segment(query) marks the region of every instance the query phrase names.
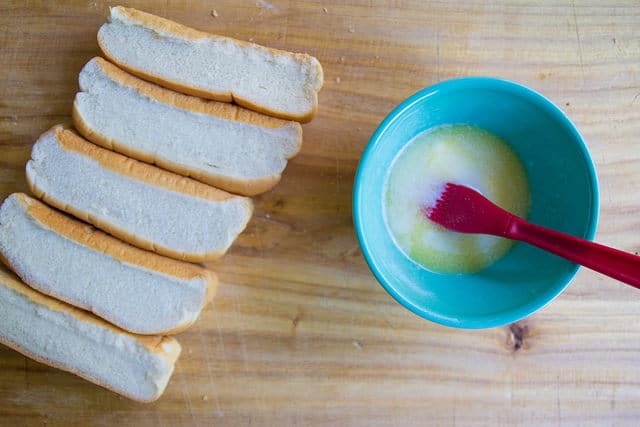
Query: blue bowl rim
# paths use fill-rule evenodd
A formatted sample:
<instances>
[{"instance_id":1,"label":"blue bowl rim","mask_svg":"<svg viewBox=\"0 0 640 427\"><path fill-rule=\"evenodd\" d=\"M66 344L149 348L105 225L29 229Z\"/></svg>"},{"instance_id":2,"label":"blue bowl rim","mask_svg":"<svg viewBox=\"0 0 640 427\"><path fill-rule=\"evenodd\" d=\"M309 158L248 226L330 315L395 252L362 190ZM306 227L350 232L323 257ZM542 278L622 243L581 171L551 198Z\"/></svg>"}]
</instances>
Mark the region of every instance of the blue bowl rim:
<instances>
[{"instance_id":1,"label":"blue bowl rim","mask_svg":"<svg viewBox=\"0 0 640 427\"><path fill-rule=\"evenodd\" d=\"M474 89L496 89L511 92L515 95L526 99L538 107L550 113L553 119L566 124L580 149L588 172L592 193L589 222L584 238L590 240L594 239L599 217L599 186L595 166L583 138L573 123L563 111L545 96L521 84L509 80L492 77L479 76L457 78L443 81L425 88L415 93L401 103L388 114L378 127L370 139L361 157L354 181L352 206L354 223L358 240L367 264L377 280L390 295L404 307L422 318L447 326L466 329L478 329L502 326L524 319L547 305L563 292L578 272L580 266L575 264L572 270L559 281L554 291L547 294L547 299L541 304L528 304L503 313L499 316L493 315L469 319L459 318L454 321L449 318L417 306L411 301L405 299L396 292L392 284L386 282L379 272L366 239L362 232L363 214L360 209L361 187L363 166L368 162L372 152L379 142L382 135L396 120L420 100L440 92Z\"/></svg>"}]
</instances>

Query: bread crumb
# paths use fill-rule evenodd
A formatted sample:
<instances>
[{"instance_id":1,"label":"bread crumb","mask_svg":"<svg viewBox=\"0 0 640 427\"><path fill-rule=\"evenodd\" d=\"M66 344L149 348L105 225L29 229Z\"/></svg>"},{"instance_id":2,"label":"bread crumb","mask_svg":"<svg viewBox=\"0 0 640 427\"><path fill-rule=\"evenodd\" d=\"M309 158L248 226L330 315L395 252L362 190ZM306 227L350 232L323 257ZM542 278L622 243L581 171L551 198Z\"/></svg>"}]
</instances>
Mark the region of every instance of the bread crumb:
<instances>
[{"instance_id":1,"label":"bread crumb","mask_svg":"<svg viewBox=\"0 0 640 427\"><path fill-rule=\"evenodd\" d=\"M210 13L211 13L211 16L215 17L213 18L218 18L219 16L219 15L216 9L213 9Z\"/></svg>"},{"instance_id":2,"label":"bread crumb","mask_svg":"<svg viewBox=\"0 0 640 427\"><path fill-rule=\"evenodd\" d=\"M265 0L259 0L257 1L256 2L256 6L264 9L268 11L275 12L277 11L277 9L274 5L270 3Z\"/></svg>"},{"instance_id":3,"label":"bread crumb","mask_svg":"<svg viewBox=\"0 0 640 427\"><path fill-rule=\"evenodd\" d=\"M253 42L254 40L254 39L252 36L250 39L249 37L249 42Z\"/></svg>"},{"instance_id":4,"label":"bread crumb","mask_svg":"<svg viewBox=\"0 0 640 427\"><path fill-rule=\"evenodd\" d=\"M324 13L328 13L328 9L325 7L322 8L322 9Z\"/></svg>"},{"instance_id":5,"label":"bread crumb","mask_svg":"<svg viewBox=\"0 0 640 427\"><path fill-rule=\"evenodd\" d=\"M341 57L340 58L340 62L344 63L345 61L345 57L343 56Z\"/></svg>"},{"instance_id":6,"label":"bread crumb","mask_svg":"<svg viewBox=\"0 0 640 427\"><path fill-rule=\"evenodd\" d=\"M348 29L349 33L355 33L355 28L352 27Z\"/></svg>"},{"instance_id":7,"label":"bread crumb","mask_svg":"<svg viewBox=\"0 0 640 427\"><path fill-rule=\"evenodd\" d=\"M338 75L338 78L337 76L335 80L336 82L337 83L341 83L341 79Z\"/></svg>"},{"instance_id":8,"label":"bread crumb","mask_svg":"<svg viewBox=\"0 0 640 427\"><path fill-rule=\"evenodd\" d=\"M202 397L202 401L206 401L208 400L208 396L207 395L203 395Z\"/></svg>"}]
</instances>

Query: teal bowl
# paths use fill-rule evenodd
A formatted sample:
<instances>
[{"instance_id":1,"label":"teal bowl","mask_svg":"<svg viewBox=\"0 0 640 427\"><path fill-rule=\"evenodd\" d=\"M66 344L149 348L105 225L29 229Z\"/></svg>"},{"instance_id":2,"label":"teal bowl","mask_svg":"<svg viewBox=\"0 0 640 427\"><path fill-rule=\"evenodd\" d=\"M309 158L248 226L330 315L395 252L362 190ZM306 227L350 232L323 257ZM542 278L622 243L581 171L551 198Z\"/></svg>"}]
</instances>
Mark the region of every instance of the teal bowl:
<instances>
[{"instance_id":1,"label":"teal bowl","mask_svg":"<svg viewBox=\"0 0 640 427\"><path fill-rule=\"evenodd\" d=\"M448 326L463 328L488 328L512 323L528 316L550 302L564 290L579 269L577 265L524 243L516 243L504 257L485 269L473 274L443 274L431 272L414 263L394 244L383 215L383 189L388 171L397 153L418 134L433 127L445 124L466 124L478 126L500 137L510 145L521 159L529 180L531 192L531 206L528 218L531 222L587 239L593 239L598 219L599 199L597 176L587 148L577 129L560 109L543 96L519 84L494 78L474 77L446 81L422 90L410 97L389 114L373 135L360 161L354 185L353 206L354 223L363 253L373 273L388 293L409 310L429 320Z\"/></svg>"}]
</instances>

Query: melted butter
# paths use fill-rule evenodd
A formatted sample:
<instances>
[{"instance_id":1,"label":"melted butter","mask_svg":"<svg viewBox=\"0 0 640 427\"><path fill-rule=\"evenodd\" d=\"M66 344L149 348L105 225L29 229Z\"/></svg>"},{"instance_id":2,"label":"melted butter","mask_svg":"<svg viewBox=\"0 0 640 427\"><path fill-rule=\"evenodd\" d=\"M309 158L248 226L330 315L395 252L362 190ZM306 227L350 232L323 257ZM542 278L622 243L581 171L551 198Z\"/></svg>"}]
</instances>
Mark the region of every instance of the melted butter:
<instances>
[{"instance_id":1,"label":"melted butter","mask_svg":"<svg viewBox=\"0 0 640 427\"><path fill-rule=\"evenodd\" d=\"M420 209L425 205L433 205L439 196L444 183L453 182L474 188L498 205L517 215L526 217L530 203L530 192L527 177L520 159L504 141L483 129L467 125L449 125L433 128L418 135L395 157L386 181L384 191L384 207L386 223L396 244L408 257L428 270L444 273L467 273L476 272L492 264L506 254L514 243L510 240L484 235L463 234L449 231L425 218Z\"/></svg>"}]
</instances>

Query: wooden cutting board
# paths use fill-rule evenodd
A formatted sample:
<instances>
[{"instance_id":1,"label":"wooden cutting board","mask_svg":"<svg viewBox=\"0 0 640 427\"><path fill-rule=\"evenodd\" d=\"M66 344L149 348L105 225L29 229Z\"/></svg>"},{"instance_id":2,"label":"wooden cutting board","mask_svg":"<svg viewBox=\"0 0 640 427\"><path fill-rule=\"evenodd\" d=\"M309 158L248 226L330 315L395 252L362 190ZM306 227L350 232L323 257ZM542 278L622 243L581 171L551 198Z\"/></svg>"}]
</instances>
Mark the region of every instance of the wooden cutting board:
<instances>
[{"instance_id":1,"label":"wooden cutting board","mask_svg":"<svg viewBox=\"0 0 640 427\"><path fill-rule=\"evenodd\" d=\"M126 3L196 28L316 56L324 66L325 78L317 119L304 126L304 145L300 155L291 161L277 189L256 198L256 215L226 257L210 265L222 279L218 296L192 329L177 336L185 349L163 398L152 404L136 404L66 373L36 363L0 345L0 426L35 425L173 426L178 425L383 425L637 425L640 408L640 292L582 269L566 293L532 317L509 327L478 331L454 330L422 320L399 306L385 293L368 270L358 246L351 215L352 184L358 160L376 126L396 104L419 89L444 79L472 75L491 75L518 81L543 93L564 110L584 135L598 169L602 204L597 241L631 251L640 251L640 6L633 0L606 7L601 1L433 1L397 2L183 1L138 1ZM36 2L3 1L0 12L0 199L15 191L25 191L24 167L36 136L58 122L68 122L80 67L98 52L95 33L106 18L109 4L101 1Z\"/></svg>"}]
</instances>

